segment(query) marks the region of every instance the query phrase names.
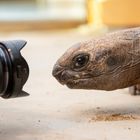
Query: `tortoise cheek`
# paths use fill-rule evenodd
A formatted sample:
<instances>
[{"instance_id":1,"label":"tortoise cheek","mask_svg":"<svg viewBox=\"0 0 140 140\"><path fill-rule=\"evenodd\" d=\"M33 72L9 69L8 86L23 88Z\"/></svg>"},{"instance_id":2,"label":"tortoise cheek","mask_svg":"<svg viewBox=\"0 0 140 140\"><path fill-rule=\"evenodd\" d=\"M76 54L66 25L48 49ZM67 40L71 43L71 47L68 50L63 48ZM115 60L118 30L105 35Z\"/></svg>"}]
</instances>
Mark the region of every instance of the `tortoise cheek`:
<instances>
[{"instance_id":1,"label":"tortoise cheek","mask_svg":"<svg viewBox=\"0 0 140 140\"><path fill-rule=\"evenodd\" d=\"M124 56L120 56L116 55L117 56L109 56L106 60L105 62L109 70L112 70L118 67L123 66L123 65L125 61L125 60Z\"/></svg>"}]
</instances>

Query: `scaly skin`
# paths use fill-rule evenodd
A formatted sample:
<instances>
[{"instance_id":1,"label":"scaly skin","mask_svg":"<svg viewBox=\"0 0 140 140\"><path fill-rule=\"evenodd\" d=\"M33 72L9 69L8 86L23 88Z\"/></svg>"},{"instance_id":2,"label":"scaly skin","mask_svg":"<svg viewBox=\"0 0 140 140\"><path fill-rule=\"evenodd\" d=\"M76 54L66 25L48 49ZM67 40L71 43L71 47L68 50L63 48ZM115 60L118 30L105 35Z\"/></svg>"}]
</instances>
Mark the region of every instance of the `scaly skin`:
<instances>
[{"instance_id":1,"label":"scaly skin","mask_svg":"<svg viewBox=\"0 0 140 140\"><path fill-rule=\"evenodd\" d=\"M140 86L138 86L140 83L140 28L131 28L129 29L123 30L112 33L109 33L101 37L78 43L66 51L62 57L58 60L54 66L52 74L61 84L66 84L69 88L76 89L87 89L108 90L112 90L124 88L131 87L131 93L134 94L138 93ZM136 86L133 89L132 86Z\"/></svg>"}]
</instances>

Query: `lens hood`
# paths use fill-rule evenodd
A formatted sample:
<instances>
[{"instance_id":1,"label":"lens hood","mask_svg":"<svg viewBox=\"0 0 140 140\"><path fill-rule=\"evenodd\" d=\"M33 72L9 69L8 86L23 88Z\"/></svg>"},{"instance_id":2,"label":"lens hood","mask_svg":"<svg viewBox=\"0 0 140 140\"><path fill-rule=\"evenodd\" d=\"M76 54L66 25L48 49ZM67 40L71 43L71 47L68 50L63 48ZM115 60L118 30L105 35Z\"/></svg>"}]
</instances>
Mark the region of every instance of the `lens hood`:
<instances>
[{"instance_id":1,"label":"lens hood","mask_svg":"<svg viewBox=\"0 0 140 140\"><path fill-rule=\"evenodd\" d=\"M1 55L0 60L1 64L0 62L1 68L0 73L2 73L1 76L3 76L1 82L4 85L2 86L3 92L1 89L1 94L0 92L1 97L6 98L12 98L25 96L29 95L29 94L22 90L22 89L28 78L29 74L29 68L27 63L20 53L21 49L25 46L27 42L23 40L14 40L10 41L4 41L0 42Z\"/></svg>"}]
</instances>

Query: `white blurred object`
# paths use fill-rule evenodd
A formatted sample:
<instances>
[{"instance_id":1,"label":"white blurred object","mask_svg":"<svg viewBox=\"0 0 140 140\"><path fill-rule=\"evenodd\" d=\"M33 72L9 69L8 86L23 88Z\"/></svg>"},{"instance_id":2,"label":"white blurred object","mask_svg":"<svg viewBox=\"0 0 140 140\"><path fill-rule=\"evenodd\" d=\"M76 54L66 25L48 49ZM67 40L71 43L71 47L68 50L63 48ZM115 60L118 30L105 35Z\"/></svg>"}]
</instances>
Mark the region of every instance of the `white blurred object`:
<instances>
[{"instance_id":1,"label":"white blurred object","mask_svg":"<svg viewBox=\"0 0 140 140\"><path fill-rule=\"evenodd\" d=\"M47 21L54 20L65 21L69 20L85 21L86 17L86 11L85 4L85 0L33 0L17 1L4 0L0 1L0 20L3 21L15 21L34 20L49 20Z\"/></svg>"}]
</instances>

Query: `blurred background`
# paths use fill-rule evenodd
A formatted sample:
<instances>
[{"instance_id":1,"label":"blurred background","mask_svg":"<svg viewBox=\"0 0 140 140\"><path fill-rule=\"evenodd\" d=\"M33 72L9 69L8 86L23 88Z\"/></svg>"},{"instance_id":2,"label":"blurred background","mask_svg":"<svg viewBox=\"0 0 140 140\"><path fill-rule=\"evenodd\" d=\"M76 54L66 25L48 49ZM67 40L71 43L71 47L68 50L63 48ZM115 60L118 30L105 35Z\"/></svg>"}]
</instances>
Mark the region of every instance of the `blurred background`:
<instances>
[{"instance_id":1,"label":"blurred background","mask_svg":"<svg viewBox=\"0 0 140 140\"><path fill-rule=\"evenodd\" d=\"M30 69L30 75L28 80L23 89L31 95L28 97L15 99L5 100L1 98L0 105L0 139L3 140L60 140L111 140L115 138L115 140L140 140L140 120L135 120L136 116L140 117L140 96L130 96L128 89L123 89L114 91L110 91L110 95L108 91L84 90L72 90L59 84L53 77L51 73L54 64L61 55L72 45L80 41L83 41L105 33L107 32L124 28L139 26L140 24L140 0L0 0L0 40L24 39L28 42L25 48L23 48L22 53L29 65ZM105 114L118 114L113 116L118 116L119 114L130 115L134 118L134 120L125 120L105 122L104 119L99 122L92 119L98 117L104 118Z\"/></svg>"},{"instance_id":2,"label":"blurred background","mask_svg":"<svg viewBox=\"0 0 140 140\"><path fill-rule=\"evenodd\" d=\"M82 0L0 0L0 30L8 31L13 30L11 31L24 30L50 30L59 29L74 28L84 24L84 25L88 24L92 29L91 24L95 28L103 27L107 26L108 27L123 27L138 26L140 23L140 14L139 9L140 1L138 0Z\"/></svg>"}]
</instances>

